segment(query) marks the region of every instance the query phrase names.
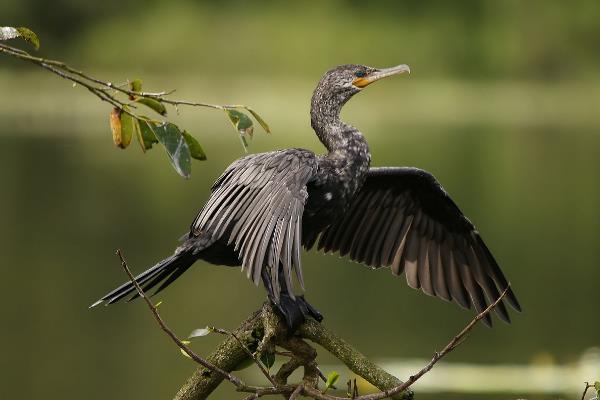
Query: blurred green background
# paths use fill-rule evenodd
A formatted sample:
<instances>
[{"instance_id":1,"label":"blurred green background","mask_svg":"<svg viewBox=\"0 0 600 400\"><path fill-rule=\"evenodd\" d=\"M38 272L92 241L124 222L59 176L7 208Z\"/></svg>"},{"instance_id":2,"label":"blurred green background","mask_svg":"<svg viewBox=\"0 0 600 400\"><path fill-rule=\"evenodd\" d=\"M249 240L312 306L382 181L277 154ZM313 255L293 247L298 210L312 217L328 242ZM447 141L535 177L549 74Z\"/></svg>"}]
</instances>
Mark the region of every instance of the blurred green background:
<instances>
[{"instance_id":1,"label":"blurred green background","mask_svg":"<svg viewBox=\"0 0 600 400\"><path fill-rule=\"evenodd\" d=\"M564 366L576 371L583 353L599 344L600 267L600 134L600 1L372 1L288 2L107 0L100 2L28 0L3 0L0 4L0 25L28 26L42 37L40 55L58 59L113 83L141 77L147 90L177 89L175 97L217 103L245 103L253 106L271 125L273 135L256 134L251 146L252 153L297 145L322 153L322 148L310 128L308 111L311 93L322 72L340 63L362 63L379 67L408 63L414 73L374 85L351 101L342 116L363 131L370 142L374 165L413 165L432 171L479 229L514 286L524 308L510 327L500 323L492 329L478 327L466 343L447 360L478 365ZM123 152L113 146L108 126L109 107L81 89L34 66L0 55L0 238L3 306L0 373L2 398L169 399L195 367L164 337L141 302L91 310L87 306L125 279L113 251L122 247L133 269L139 272L170 253L207 197L210 184L228 164L244 153L223 112L184 108L170 117L197 136L205 148L209 161L193 163L192 179L185 181L172 170L161 148L142 155L136 145ZM403 279L394 279L387 270L372 271L336 257L312 253L303 255L309 300L326 315L325 324L375 360L427 359L471 318L472 314L409 289ZM232 329L266 297L235 270L200 263L160 296L163 317L181 335L206 324ZM472 394L472 398L574 398L574 392ZM600 369L557 377L579 383L600 378ZM220 338L210 336L194 344L199 353L207 354ZM423 394L418 398L467 398L465 393ZM243 398L224 386L219 398ZM335 362L322 353L324 363Z\"/></svg>"}]
</instances>

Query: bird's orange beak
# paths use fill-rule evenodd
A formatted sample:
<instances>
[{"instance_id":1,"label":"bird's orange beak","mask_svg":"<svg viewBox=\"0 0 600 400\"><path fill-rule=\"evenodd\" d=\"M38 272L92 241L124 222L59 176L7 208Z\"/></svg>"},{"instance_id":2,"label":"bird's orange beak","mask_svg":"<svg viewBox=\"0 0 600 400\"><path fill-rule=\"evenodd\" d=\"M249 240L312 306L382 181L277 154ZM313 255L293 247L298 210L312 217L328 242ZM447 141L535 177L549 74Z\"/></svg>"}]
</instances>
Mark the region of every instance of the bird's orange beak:
<instances>
[{"instance_id":1,"label":"bird's orange beak","mask_svg":"<svg viewBox=\"0 0 600 400\"><path fill-rule=\"evenodd\" d=\"M359 88L363 88L374 82L387 77L394 75L405 73L410 73L410 69L408 65L402 64L394 67L377 70L368 75L364 77L358 78L353 81L353 85Z\"/></svg>"}]
</instances>

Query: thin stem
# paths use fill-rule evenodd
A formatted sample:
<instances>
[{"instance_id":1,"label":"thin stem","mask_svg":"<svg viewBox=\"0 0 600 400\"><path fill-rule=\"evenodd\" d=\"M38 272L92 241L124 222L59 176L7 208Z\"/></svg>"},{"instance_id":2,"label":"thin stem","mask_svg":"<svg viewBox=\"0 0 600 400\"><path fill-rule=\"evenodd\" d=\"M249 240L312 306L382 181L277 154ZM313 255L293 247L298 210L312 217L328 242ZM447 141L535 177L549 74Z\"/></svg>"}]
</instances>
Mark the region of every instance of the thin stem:
<instances>
[{"instance_id":1,"label":"thin stem","mask_svg":"<svg viewBox=\"0 0 600 400\"><path fill-rule=\"evenodd\" d=\"M115 84L92 76L70 66L63 62L34 56L23 50L9 46L4 44L0 44L0 51L8 55L24 60L28 61L45 69L63 78L71 81L85 87L102 100L110 103L114 106L139 119L139 117L123 109L126 104L108 93L108 90L113 90L128 96L152 98L174 106L183 105L216 109L222 110L243 108L249 111L252 109L245 105L237 104L223 105L184 100L169 99L165 97L174 93L175 89L167 91L157 92L135 92L119 84Z\"/></svg>"},{"instance_id":2,"label":"thin stem","mask_svg":"<svg viewBox=\"0 0 600 400\"><path fill-rule=\"evenodd\" d=\"M581 397L581 400L584 400L585 396L587 392L590 387L594 387L594 385L589 383L590 382L585 382L585 387Z\"/></svg>"},{"instance_id":3,"label":"thin stem","mask_svg":"<svg viewBox=\"0 0 600 400\"><path fill-rule=\"evenodd\" d=\"M195 361L210 370L220 374L226 379L239 388L246 386L241 380L228 372L223 370L199 356L177 337L175 333L167 326L160 316L156 307L149 299L132 274L126 262L120 249L115 252L121 261L121 265L130 280L134 285L140 297L145 301L158 324L165 333L174 341L176 345Z\"/></svg>"}]
</instances>

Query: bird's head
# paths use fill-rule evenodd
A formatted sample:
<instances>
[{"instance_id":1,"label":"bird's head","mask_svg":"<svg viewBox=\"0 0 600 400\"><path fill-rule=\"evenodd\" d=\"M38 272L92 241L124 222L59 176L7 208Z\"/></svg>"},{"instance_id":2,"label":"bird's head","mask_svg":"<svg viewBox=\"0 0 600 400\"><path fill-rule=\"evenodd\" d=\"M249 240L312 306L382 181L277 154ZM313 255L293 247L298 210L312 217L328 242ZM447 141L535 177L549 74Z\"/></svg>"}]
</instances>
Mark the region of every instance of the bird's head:
<instances>
[{"instance_id":1,"label":"bird's head","mask_svg":"<svg viewBox=\"0 0 600 400\"><path fill-rule=\"evenodd\" d=\"M354 95L372 83L387 77L404 73L410 73L410 68L405 63L394 67L380 69L362 65L353 64L339 65L325 73L319 82L315 91L315 97L325 100L334 101L341 105L347 101Z\"/></svg>"}]
</instances>

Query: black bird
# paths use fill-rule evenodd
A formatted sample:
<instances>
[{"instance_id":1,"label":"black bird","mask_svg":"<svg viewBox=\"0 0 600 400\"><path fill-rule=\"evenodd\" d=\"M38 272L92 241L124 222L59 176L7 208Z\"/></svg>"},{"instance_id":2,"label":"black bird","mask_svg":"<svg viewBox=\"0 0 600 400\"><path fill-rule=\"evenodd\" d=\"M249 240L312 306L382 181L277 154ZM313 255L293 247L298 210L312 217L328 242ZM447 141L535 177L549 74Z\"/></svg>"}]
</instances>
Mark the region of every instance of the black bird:
<instances>
[{"instance_id":1,"label":"black bird","mask_svg":"<svg viewBox=\"0 0 600 400\"><path fill-rule=\"evenodd\" d=\"M284 316L290 328L294 328L309 316L320 321L323 316L302 297L294 294L293 274L304 290L300 253L302 246L339 254L374 268L389 267L395 276L404 272L409 286L467 308L473 306L479 312L496 299L508 285L507 280L474 226L463 214L434 177L424 170L406 167L372 168L368 144L361 131L339 119L342 106L353 96L375 81L394 75L411 72L406 64L383 70L361 65L341 65L325 73L314 91L311 104L311 125L328 152L319 156L308 150L295 148L245 156L232 163L212 186L212 194L191 225L189 232L172 255L135 278L145 291L158 285L156 293L167 287L199 259L218 265L239 266L257 286L262 280L270 299ZM133 284L129 281L106 295L92 306L102 303L111 304L136 291ZM499 303L495 310L502 321L511 322L505 304ZM520 311L520 305L510 288L505 299L513 308ZM492 325L489 314L484 322Z\"/></svg>"}]
</instances>

